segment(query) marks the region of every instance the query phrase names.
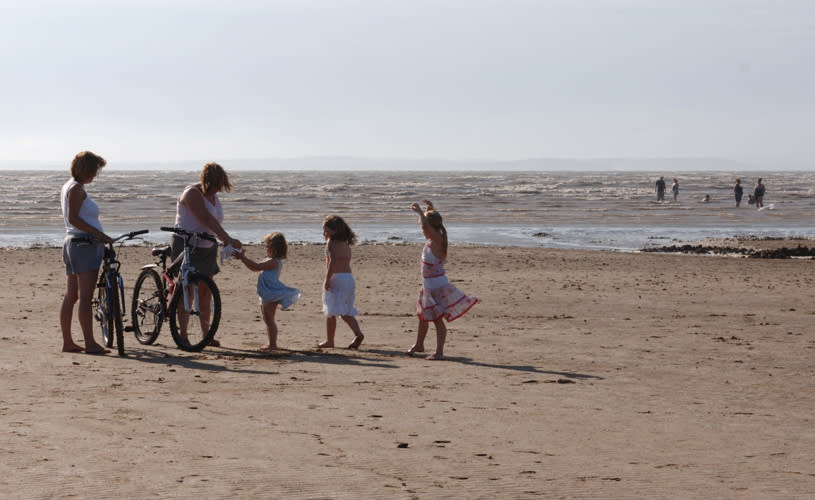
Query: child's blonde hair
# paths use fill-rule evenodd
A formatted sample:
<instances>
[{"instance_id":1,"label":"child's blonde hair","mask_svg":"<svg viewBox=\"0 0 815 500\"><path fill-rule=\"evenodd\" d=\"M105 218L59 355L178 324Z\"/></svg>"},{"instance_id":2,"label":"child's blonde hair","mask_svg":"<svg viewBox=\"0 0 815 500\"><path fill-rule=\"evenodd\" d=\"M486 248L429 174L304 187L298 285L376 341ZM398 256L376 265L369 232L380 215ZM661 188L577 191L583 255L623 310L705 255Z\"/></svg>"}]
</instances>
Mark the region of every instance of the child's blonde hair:
<instances>
[{"instance_id":1,"label":"child's blonde hair","mask_svg":"<svg viewBox=\"0 0 815 500\"><path fill-rule=\"evenodd\" d=\"M287 242L283 234L279 232L275 232L266 235L263 240L265 246L271 249L274 257L283 259L287 257Z\"/></svg>"},{"instance_id":2,"label":"child's blonde hair","mask_svg":"<svg viewBox=\"0 0 815 500\"><path fill-rule=\"evenodd\" d=\"M345 241L350 245L354 245L358 239L355 234L343 219L340 216L332 215L331 216L327 216L323 224L323 228L331 229L334 233L331 238L340 241Z\"/></svg>"},{"instance_id":3,"label":"child's blonde hair","mask_svg":"<svg viewBox=\"0 0 815 500\"><path fill-rule=\"evenodd\" d=\"M443 224L443 220L440 213L433 209L428 209L425 213L425 217L429 225L439 232L442 237L442 247L441 249L442 259L445 259L447 255L448 241L446 229Z\"/></svg>"}]
</instances>

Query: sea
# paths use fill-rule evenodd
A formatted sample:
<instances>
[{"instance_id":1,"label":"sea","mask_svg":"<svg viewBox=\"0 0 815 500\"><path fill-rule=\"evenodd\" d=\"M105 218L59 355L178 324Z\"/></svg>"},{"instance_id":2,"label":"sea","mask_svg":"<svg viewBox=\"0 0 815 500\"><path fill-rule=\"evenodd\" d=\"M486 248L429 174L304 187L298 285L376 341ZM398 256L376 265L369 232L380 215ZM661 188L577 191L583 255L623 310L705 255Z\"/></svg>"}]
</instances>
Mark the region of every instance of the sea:
<instances>
[{"instance_id":1,"label":"sea","mask_svg":"<svg viewBox=\"0 0 815 500\"><path fill-rule=\"evenodd\" d=\"M705 239L741 236L774 237L815 237L815 172L697 172L588 171L305 171L250 170L229 172L235 188L220 195L225 212L224 225L231 235L246 243L258 243L267 232L282 231L290 242L322 243L321 224L326 215L341 215L356 232L361 243L397 244L424 240L411 204L429 198L443 216L451 244L637 251L644 248L697 242ZM150 229L144 240L150 243L166 243L170 238L159 227L173 225L177 198L185 186L197 182L197 170L119 170L108 167L85 189L100 206L103 229L112 236L138 229ZM1 170L0 181L0 247L61 246L65 230L60 208L59 189L68 179L67 171ZM746 202L758 177L763 177L767 190L762 211ZM657 204L654 183L663 174L668 186L665 202ZM740 178L746 192L741 206L736 209L732 190L736 178ZM680 192L675 202L669 189L673 176L679 180ZM709 203L700 201L709 194Z\"/></svg>"}]
</instances>

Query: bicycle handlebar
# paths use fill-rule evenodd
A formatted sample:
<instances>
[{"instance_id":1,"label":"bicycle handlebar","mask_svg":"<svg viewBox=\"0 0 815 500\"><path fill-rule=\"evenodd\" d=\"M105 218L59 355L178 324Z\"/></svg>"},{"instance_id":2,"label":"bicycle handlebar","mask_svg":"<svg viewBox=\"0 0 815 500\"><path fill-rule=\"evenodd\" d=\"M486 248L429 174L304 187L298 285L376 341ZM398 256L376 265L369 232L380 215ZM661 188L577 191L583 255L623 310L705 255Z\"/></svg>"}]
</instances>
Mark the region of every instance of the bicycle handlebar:
<instances>
[{"instance_id":1,"label":"bicycle handlebar","mask_svg":"<svg viewBox=\"0 0 815 500\"><path fill-rule=\"evenodd\" d=\"M179 235L188 237L192 236L196 236L203 239L210 241L217 244L217 240L208 233L204 232L190 232L180 228L170 227L161 227L160 229L163 231L172 232Z\"/></svg>"},{"instance_id":2,"label":"bicycle handlebar","mask_svg":"<svg viewBox=\"0 0 815 500\"><path fill-rule=\"evenodd\" d=\"M115 238L113 240L111 243L121 240L128 239L126 240L132 239L139 235L144 234L149 232L149 229L141 229L143 230L131 231L132 232L122 234Z\"/></svg>"}]
</instances>

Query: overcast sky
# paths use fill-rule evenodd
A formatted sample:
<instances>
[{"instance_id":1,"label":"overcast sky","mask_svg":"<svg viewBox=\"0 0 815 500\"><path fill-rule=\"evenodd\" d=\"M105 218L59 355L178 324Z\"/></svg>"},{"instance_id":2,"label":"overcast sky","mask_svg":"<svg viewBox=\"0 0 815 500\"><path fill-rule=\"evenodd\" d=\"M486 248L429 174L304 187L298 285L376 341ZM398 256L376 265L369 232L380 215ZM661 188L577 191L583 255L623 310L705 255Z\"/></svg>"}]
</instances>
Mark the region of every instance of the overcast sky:
<instances>
[{"instance_id":1,"label":"overcast sky","mask_svg":"<svg viewBox=\"0 0 815 500\"><path fill-rule=\"evenodd\" d=\"M808 163L815 155L815 66L815 2L808 0L763 1L689 0L452 0L448 1L332 0L115 0L0 0L0 160L69 160L79 150L90 149L113 161L154 161L333 156L392 158L487 159L649 157L718 157L781 165Z\"/></svg>"}]
</instances>

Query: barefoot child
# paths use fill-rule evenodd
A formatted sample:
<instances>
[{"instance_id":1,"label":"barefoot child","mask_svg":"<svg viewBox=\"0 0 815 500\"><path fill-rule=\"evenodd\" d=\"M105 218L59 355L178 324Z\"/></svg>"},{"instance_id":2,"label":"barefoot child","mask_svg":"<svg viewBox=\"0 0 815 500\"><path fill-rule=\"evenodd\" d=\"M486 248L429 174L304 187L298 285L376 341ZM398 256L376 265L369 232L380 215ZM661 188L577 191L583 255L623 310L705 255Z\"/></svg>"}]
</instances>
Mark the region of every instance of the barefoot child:
<instances>
[{"instance_id":1,"label":"barefoot child","mask_svg":"<svg viewBox=\"0 0 815 500\"><path fill-rule=\"evenodd\" d=\"M266 252L267 258L259 262L247 258L243 250L237 251L234 255L239 258L248 269L260 272L257 283L257 292L259 296L261 312L267 329L269 343L259 349L262 351L269 351L277 349L277 341L278 331L275 321L275 315L278 304L283 310L294 304L301 295L300 290L285 285L278 279L283 268L282 259L287 258L287 243L282 233L277 232L266 235L263 240Z\"/></svg>"},{"instance_id":2,"label":"barefoot child","mask_svg":"<svg viewBox=\"0 0 815 500\"><path fill-rule=\"evenodd\" d=\"M355 339L347 348L352 349L358 349L364 338L355 316L357 312L354 306L355 296L355 281L351 271L351 245L356 244L356 236L342 218L338 216L327 216L323 224L323 233L327 242L325 251L326 259L326 274L324 283L323 302L323 311L326 316L326 340L317 346L323 348L334 347L336 324L336 317L340 316L351 329L355 335Z\"/></svg>"},{"instance_id":3,"label":"barefoot child","mask_svg":"<svg viewBox=\"0 0 815 500\"><path fill-rule=\"evenodd\" d=\"M419 321L416 343L406 353L411 356L416 352L424 352L424 340L428 330L430 320L434 323L436 331L436 351L426 358L433 360L444 359L443 351L447 330L443 320L452 321L461 316L477 303L477 298L466 295L448 282L443 265L447 255L447 234L440 214L434 210L433 204L427 200L423 200L428 209L423 213L418 203L411 204L411 209L419 215L419 221L427 241L422 254L422 269L423 285L420 291L417 306Z\"/></svg>"}]
</instances>

